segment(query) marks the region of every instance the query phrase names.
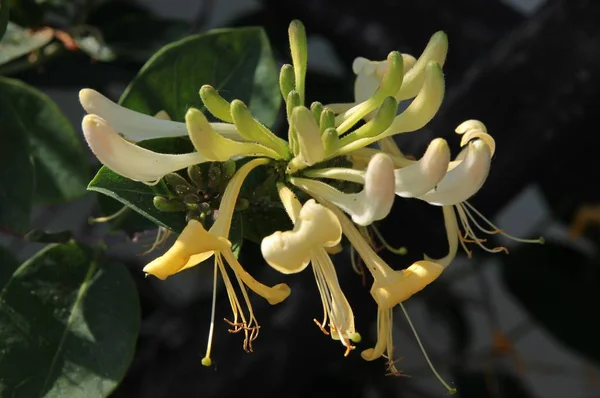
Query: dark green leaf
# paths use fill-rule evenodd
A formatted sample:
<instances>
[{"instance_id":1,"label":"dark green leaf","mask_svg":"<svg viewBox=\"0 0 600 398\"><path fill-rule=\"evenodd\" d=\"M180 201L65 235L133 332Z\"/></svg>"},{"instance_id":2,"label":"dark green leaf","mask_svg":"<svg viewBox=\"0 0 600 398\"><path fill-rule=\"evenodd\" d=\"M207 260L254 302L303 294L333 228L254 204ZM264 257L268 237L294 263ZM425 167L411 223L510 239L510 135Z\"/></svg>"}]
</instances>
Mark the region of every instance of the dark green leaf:
<instances>
[{"instance_id":1,"label":"dark green leaf","mask_svg":"<svg viewBox=\"0 0 600 398\"><path fill-rule=\"evenodd\" d=\"M583 355L600 363L600 326L596 321L595 317L590 315L590 309L600 307L600 263L587 260L581 253L570 248L554 243L548 243L544 245L524 245L505 258L502 270L504 281L509 290L531 315L555 337L566 346Z\"/></svg>"},{"instance_id":2,"label":"dark green leaf","mask_svg":"<svg viewBox=\"0 0 600 398\"><path fill-rule=\"evenodd\" d=\"M473 372L458 372L455 376L455 381L458 392L457 397L464 398L532 398L533 396L526 388L522 381L517 376L504 372L492 371L487 373Z\"/></svg>"},{"instance_id":3,"label":"dark green leaf","mask_svg":"<svg viewBox=\"0 0 600 398\"><path fill-rule=\"evenodd\" d=\"M0 137L2 144L0 144L0 226L8 229L17 233L23 233L28 231L34 190L34 174L32 161L30 157L30 147L27 138L27 130L9 95L5 91L3 85L0 85L0 119L2 123Z\"/></svg>"},{"instance_id":4,"label":"dark green leaf","mask_svg":"<svg viewBox=\"0 0 600 398\"><path fill-rule=\"evenodd\" d=\"M19 398L48 397L90 398L108 396L123 377L132 359L140 324L138 295L129 273L122 265L108 263L103 259L101 250L87 248L74 243L49 246L21 266L14 274L0 294L0 388L3 396Z\"/></svg>"},{"instance_id":5,"label":"dark green leaf","mask_svg":"<svg viewBox=\"0 0 600 398\"><path fill-rule=\"evenodd\" d=\"M6 249L0 246L0 290L2 290L11 277L13 273L18 267L19 263L12 253Z\"/></svg>"},{"instance_id":6,"label":"dark green leaf","mask_svg":"<svg viewBox=\"0 0 600 398\"><path fill-rule=\"evenodd\" d=\"M6 31L8 22L9 22L9 1L7 0L0 0L0 41L1 41Z\"/></svg>"},{"instance_id":7,"label":"dark green leaf","mask_svg":"<svg viewBox=\"0 0 600 398\"><path fill-rule=\"evenodd\" d=\"M164 109L173 120L183 121L186 111L191 107L203 108L198 89L207 83L219 90L221 95L229 100L240 99L248 105L255 117L268 126L274 124L281 102L278 83L278 74L267 37L261 28L217 29L204 34L192 36L166 46L158 52L149 60L126 90L120 101L123 106L147 114L153 115Z\"/></svg>"},{"instance_id":8,"label":"dark green leaf","mask_svg":"<svg viewBox=\"0 0 600 398\"><path fill-rule=\"evenodd\" d=\"M35 198L36 202L53 203L71 200L79 197L85 194L86 185L89 180L89 173L83 147L79 138L72 125L56 104L47 96L38 90L17 80L0 77L0 95L9 103L13 113L12 117L17 119L22 128L21 139L28 139L30 152L35 168Z\"/></svg>"},{"instance_id":9,"label":"dark green leaf","mask_svg":"<svg viewBox=\"0 0 600 398\"><path fill-rule=\"evenodd\" d=\"M6 28L6 32L0 41L0 65L1 65L27 54L47 44L52 40L53 34L50 29L45 29L35 32L29 31L11 22L9 22Z\"/></svg>"}]
</instances>

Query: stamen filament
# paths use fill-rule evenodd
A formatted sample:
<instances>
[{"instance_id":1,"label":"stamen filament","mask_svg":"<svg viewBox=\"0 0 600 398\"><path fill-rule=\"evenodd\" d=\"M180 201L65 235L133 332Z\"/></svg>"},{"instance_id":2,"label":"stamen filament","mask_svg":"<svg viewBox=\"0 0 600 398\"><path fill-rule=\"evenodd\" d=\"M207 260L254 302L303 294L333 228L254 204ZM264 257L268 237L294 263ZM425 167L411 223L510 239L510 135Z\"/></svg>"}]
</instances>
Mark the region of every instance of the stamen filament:
<instances>
[{"instance_id":1,"label":"stamen filament","mask_svg":"<svg viewBox=\"0 0 600 398\"><path fill-rule=\"evenodd\" d=\"M202 365L208 367L212 365L212 361L210 357L211 352L214 329L215 321L216 305L217 285L218 268L217 257L219 256L215 256L213 276L213 288L211 308L211 317L208 336L207 347L205 355L202 360Z\"/></svg>"},{"instance_id":2,"label":"stamen filament","mask_svg":"<svg viewBox=\"0 0 600 398\"><path fill-rule=\"evenodd\" d=\"M448 391L449 394L454 394L458 391L454 388L450 387L448 383L444 380L433 365L428 355L414 326L412 322L406 309L402 303L399 303L400 306L416 340L430 368L436 377L444 386Z\"/></svg>"}]
</instances>

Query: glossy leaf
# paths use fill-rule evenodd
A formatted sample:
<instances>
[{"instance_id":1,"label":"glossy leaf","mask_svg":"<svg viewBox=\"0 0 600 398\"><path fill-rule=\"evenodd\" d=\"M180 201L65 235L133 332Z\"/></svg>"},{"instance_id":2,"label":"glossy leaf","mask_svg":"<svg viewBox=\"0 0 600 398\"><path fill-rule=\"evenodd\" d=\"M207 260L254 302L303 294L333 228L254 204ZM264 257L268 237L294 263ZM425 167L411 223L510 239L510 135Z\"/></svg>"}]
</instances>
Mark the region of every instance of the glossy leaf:
<instances>
[{"instance_id":1,"label":"glossy leaf","mask_svg":"<svg viewBox=\"0 0 600 398\"><path fill-rule=\"evenodd\" d=\"M198 89L203 85L209 84L215 87L227 100L240 99L248 105L254 116L268 126L274 124L281 102L278 83L278 74L268 40L263 30L259 28L216 29L204 34L194 35L166 46L156 53L143 67L123 95L120 102L124 106L146 114L154 115L161 110L165 110L173 120L183 121L185 114L189 107L203 108Z\"/></svg>"},{"instance_id":2,"label":"glossy leaf","mask_svg":"<svg viewBox=\"0 0 600 398\"><path fill-rule=\"evenodd\" d=\"M103 257L102 250L84 247L74 243L48 246L20 267L0 293L0 388L2 395L18 398L43 397L54 397L87 398L108 396L123 377L132 359L140 324L140 312L137 292L129 273L122 265L108 263Z\"/></svg>"},{"instance_id":3,"label":"glossy leaf","mask_svg":"<svg viewBox=\"0 0 600 398\"><path fill-rule=\"evenodd\" d=\"M9 21L5 33L0 42L0 65L1 65L25 55L44 46L52 40L53 34L51 29L43 29L35 32L27 30Z\"/></svg>"},{"instance_id":4,"label":"glossy leaf","mask_svg":"<svg viewBox=\"0 0 600 398\"><path fill-rule=\"evenodd\" d=\"M19 125L22 131L18 134L29 141L29 146L21 149L30 154L35 168L35 202L54 203L72 200L85 194L86 185L89 180L89 173L86 159L81 141L70 122L55 103L48 96L36 89L24 83L17 80L0 77L0 94L9 105L3 108L0 112L11 112L11 117L15 119L14 125ZM13 171L20 170L14 166Z\"/></svg>"},{"instance_id":5,"label":"glossy leaf","mask_svg":"<svg viewBox=\"0 0 600 398\"><path fill-rule=\"evenodd\" d=\"M548 243L544 245L524 245L504 258L505 263L502 269L504 282L508 289L539 324L565 346L600 364L600 326L590 312L600 304L600 262L588 260L583 254L571 248L555 243Z\"/></svg>"}]
</instances>

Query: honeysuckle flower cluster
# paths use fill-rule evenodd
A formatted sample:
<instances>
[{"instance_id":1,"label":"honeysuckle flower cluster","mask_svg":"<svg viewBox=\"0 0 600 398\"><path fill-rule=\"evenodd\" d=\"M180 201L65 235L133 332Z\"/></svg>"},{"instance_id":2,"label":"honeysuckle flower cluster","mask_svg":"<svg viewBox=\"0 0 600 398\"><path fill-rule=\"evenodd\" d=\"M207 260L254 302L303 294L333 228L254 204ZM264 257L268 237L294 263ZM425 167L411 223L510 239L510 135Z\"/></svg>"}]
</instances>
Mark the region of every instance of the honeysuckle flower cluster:
<instances>
[{"instance_id":1,"label":"honeysuckle flower cluster","mask_svg":"<svg viewBox=\"0 0 600 398\"><path fill-rule=\"evenodd\" d=\"M244 333L244 349L252 352L252 342L258 335L259 329L247 288L273 304L282 303L291 292L284 282L272 287L263 285L246 272L233 253L230 232L234 213L245 206L239 192L247 176L256 168L271 168L279 178L271 183L294 227L290 230L278 231L262 239L261 250L266 264L283 274L294 274L312 268L323 306L323 319L315 321L322 331L342 344L347 356L362 339L356 329L352 307L343 293L331 256L338 251L344 235L360 257L373 278L370 292L378 307L376 344L360 353L366 361L387 357L389 372L396 373L392 335L394 309L399 306L408 318L402 303L438 278L456 256L459 243L470 256L466 243L473 243L490 252L507 251L502 247L487 247L480 234L503 234L518 241L495 226L466 201L484 185L496 149L494 140L480 121L469 119L456 128L462 150L452 161L448 143L440 137L432 140L422 157L416 160L404 155L396 145L393 136L421 129L435 116L444 98L444 77L442 71L448 48L447 36L442 32L434 33L419 59L393 50L383 62L357 58L352 65L356 77L354 103L305 104L305 80L307 68L307 44L303 24L293 20L289 29L292 64L283 66L280 75L280 90L285 101L288 126L287 139L281 138L253 117L247 106L240 100L228 102L211 86L201 86L199 94L208 112L221 122L211 123L200 109L188 108L184 122L173 121L162 111L154 116L141 114L119 106L94 90L85 89L80 92L81 103L88 113L82 124L84 135L92 151L105 166L124 177L147 184L155 184L164 179L175 193L172 198L156 197L154 203L160 211L183 211L188 224L170 249L144 267L144 273L163 279L213 258L215 287L219 274L223 280L231 306L230 331ZM442 208L450 251L443 258L435 259L426 256L403 270L395 270L383 261L371 244L366 227L388 215L396 197L417 199ZM188 136L196 151L186 154L161 154L139 147L136 142L145 138ZM207 350L202 363L210 367L215 311L214 296ZM210 162L208 178L199 165ZM454 390L439 376L425 355L432 369L449 391ZM411 101L404 111L399 112L399 102Z\"/></svg>"}]
</instances>

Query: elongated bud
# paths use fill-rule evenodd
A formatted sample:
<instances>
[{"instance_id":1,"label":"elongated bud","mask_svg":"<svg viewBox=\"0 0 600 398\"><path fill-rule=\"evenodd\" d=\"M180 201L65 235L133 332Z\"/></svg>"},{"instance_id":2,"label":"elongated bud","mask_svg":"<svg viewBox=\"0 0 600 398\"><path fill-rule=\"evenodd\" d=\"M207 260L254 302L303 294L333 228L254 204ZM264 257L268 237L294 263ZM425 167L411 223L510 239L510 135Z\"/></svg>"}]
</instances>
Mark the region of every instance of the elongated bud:
<instances>
[{"instance_id":1,"label":"elongated bud","mask_svg":"<svg viewBox=\"0 0 600 398\"><path fill-rule=\"evenodd\" d=\"M295 74L295 87L300 96L301 104L304 104L304 98L305 80L307 68L307 60L308 56L307 45L307 39L304 25L298 20L293 20L290 24L288 31L294 72Z\"/></svg>"},{"instance_id":2,"label":"elongated bud","mask_svg":"<svg viewBox=\"0 0 600 398\"><path fill-rule=\"evenodd\" d=\"M324 147L325 156L329 156L338 150L340 146L340 141L338 133L335 128L329 128L321 135L321 139Z\"/></svg>"},{"instance_id":3,"label":"elongated bud","mask_svg":"<svg viewBox=\"0 0 600 398\"><path fill-rule=\"evenodd\" d=\"M415 64L404 75L402 87L396 96L399 101L415 97L418 94L425 79L427 64L432 61L437 62L440 66L444 65L448 49L448 39L446 34L441 31L437 31L430 39L425 49Z\"/></svg>"},{"instance_id":4,"label":"elongated bud","mask_svg":"<svg viewBox=\"0 0 600 398\"><path fill-rule=\"evenodd\" d=\"M187 171L189 179L201 190L202 190L206 189L206 185L204 179L201 167L198 165L193 165L189 167L188 167Z\"/></svg>"},{"instance_id":5,"label":"elongated bud","mask_svg":"<svg viewBox=\"0 0 600 398\"><path fill-rule=\"evenodd\" d=\"M321 114L322 114L324 108L322 104L319 102L313 102L310 107L310 109L314 116L317 123L320 123Z\"/></svg>"},{"instance_id":6,"label":"elongated bud","mask_svg":"<svg viewBox=\"0 0 600 398\"><path fill-rule=\"evenodd\" d=\"M270 130L254 119L250 111L242 101L238 100L233 100L230 108L233 121L239 132L244 138L250 141L254 141L264 146L277 152L281 157L286 158L289 154L287 143L273 134Z\"/></svg>"},{"instance_id":7,"label":"elongated bud","mask_svg":"<svg viewBox=\"0 0 600 398\"><path fill-rule=\"evenodd\" d=\"M233 121L230 111L230 103L222 97L219 94L216 89L209 85L205 85L201 87L199 94L207 110L215 117L225 122L232 123Z\"/></svg>"},{"instance_id":8,"label":"elongated bud","mask_svg":"<svg viewBox=\"0 0 600 398\"><path fill-rule=\"evenodd\" d=\"M321 134L322 133L328 129L331 128L335 128L335 115L333 111L329 108L324 108L324 109L321 114L319 126Z\"/></svg>"},{"instance_id":9,"label":"elongated bud","mask_svg":"<svg viewBox=\"0 0 600 398\"><path fill-rule=\"evenodd\" d=\"M377 111L373 119L363 126L355 131L353 134L360 138L369 137L375 137L387 129L392 123L397 115L398 103L394 97L390 96L385 99L381 106Z\"/></svg>"},{"instance_id":10,"label":"elongated bud","mask_svg":"<svg viewBox=\"0 0 600 398\"><path fill-rule=\"evenodd\" d=\"M176 173L170 173L166 175L165 174L164 178L167 184L174 190L177 195L183 195L193 190L193 188L185 178Z\"/></svg>"},{"instance_id":11,"label":"elongated bud","mask_svg":"<svg viewBox=\"0 0 600 398\"><path fill-rule=\"evenodd\" d=\"M353 125L377 108L380 107L387 97L395 96L401 88L404 74L404 67L402 54L396 51L392 51L388 56L386 62L386 70L383 76L380 84L376 92L367 100L361 103L340 115L336 119L336 124L340 123L337 130L342 134L349 130Z\"/></svg>"},{"instance_id":12,"label":"elongated bud","mask_svg":"<svg viewBox=\"0 0 600 398\"><path fill-rule=\"evenodd\" d=\"M299 93L297 91L293 90L294 91L289 92L287 99L286 106L286 110L288 118L288 119L291 118L292 112L294 108L301 105L301 101Z\"/></svg>"},{"instance_id":13,"label":"elongated bud","mask_svg":"<svg viewBox=\"0 0 600 398\"><path fill-rule=\"evenodd\" d=\"M239 133L246 139L250 141L261 142L262 134L257 122L253 117L250 111L242 101L236 99L231 103L230 110L233 121L238 129Z\"/></svg>"},{"instance_id":14,"label":"elongated bud","mask_svg":"<svg viewBox=\"0 0 600 398\"><path fill-rule=\"evenodd\" d=\"M187 210L187 208L185 204L179 200L175 199L169 199L164 197L158 196L153 197L153 204L155 208L161 211L166 212L179 212Z\"/></svg>"},{"instance_id":15,"label":"elongated bud","mask_svg":"<svg viewBox=\"0 0 600 398\"><path fill-rule=\"evenodd\" d=\"M303 106L300 106L295 108L292 114L292 124L296 132L299 146L299 157L309 166L313 165L323 160L325 155L324 148L321 139L319 128L310 110Z\"/></svg>"},{"instance_id":16,"label":"elongated bud","mask_svg":"<svg viewBox=\"0 0 600 398\"><path fill-rule=\"evenodd\" d=\"M293 90L295 90L295 82L294 69L292 65L288 64L284 64L282 67L280 72L279 83L281 93L284 99L287 100L289 93Z\"/></svg>"}]
</instances>

